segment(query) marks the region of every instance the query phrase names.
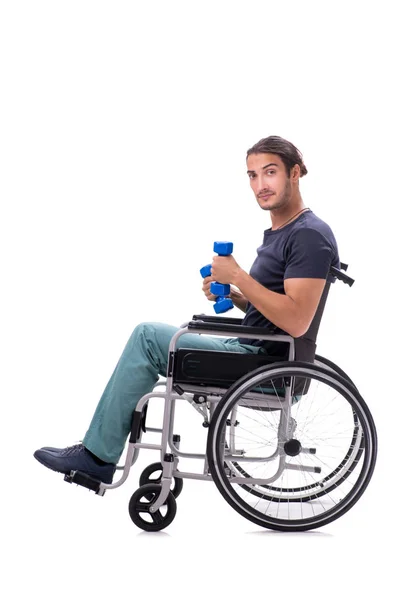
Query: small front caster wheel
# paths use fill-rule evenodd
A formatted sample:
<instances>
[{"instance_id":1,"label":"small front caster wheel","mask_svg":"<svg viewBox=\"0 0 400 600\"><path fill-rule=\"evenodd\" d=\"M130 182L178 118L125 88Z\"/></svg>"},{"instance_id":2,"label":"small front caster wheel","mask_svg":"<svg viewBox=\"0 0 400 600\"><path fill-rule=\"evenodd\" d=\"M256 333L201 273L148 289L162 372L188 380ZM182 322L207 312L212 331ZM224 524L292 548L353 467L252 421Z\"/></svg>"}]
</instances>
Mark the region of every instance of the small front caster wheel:
<instances>
[{"instance_id":1,"label":"small front caster wheel","mask_svg":"<svg viewBox=\"0 0 400 600\"><path fill-rule=\"evenodd\" d=\"M161 485L153 484L146 484L137 489L132 496L129 503L129 513L132 520L138 527L146 531L159 531L170 525L176 514L176 503L174 495L170 491L167 497L166 503L153 513L149 510L153 506L161 491Z\"/></svg>"},{"instance_id":2,"label":"small front caster wheel","mask_svg":"<svg viewBox=\"0 0 400 600\"><path fill-rule=\"evenodd\" d=\"M158 463L153 463L146 467L142 473L139 480L139 485L142 486L150 483L155 484L161 484L162 472L162 466L161 462L156 462ZM183 482L182 478L173 477L174 484L171 489L171 491L175 498L177 498L181 492L183 487Z\"/></svg>"}]
</instances>

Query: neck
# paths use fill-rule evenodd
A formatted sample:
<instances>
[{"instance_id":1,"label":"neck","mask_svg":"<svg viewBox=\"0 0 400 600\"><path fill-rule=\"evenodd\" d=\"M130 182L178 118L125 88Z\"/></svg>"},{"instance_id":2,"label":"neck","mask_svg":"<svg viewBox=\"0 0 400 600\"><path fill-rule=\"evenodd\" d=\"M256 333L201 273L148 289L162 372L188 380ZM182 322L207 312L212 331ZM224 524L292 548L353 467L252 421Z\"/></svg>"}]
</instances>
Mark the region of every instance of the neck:
<instances>
[{"instance_id":1,"label":"neck","mask_svg":"<svg viewBox=\"0 0 400 600\"><path fill-rule=\"evenodd\" d=\"M300 202L291 205L283 208L273 209L270 211L272 227L272 230L275 230L287 223L291 222L291 220L295 218L296 215L300 216L301 212L307 208L304 204L300 198Z\"/></svg>"}]
</instances>

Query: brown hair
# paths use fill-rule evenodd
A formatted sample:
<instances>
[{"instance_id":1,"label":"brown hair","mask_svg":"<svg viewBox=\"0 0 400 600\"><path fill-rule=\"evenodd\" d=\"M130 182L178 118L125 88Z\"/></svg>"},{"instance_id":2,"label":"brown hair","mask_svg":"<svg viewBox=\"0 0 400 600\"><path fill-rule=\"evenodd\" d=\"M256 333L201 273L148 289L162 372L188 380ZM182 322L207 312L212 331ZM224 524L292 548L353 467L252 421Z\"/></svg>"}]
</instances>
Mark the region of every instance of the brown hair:
<instances>
[{"instance_id":1,"label":"brown hair","mask_svg":"<svg viewBox=\"0 0 400 600\"><path fill-rule=\"evenodd\" d=\"M246 160L250 154L269 153L279 155L286 168L287 174L289 177L291 168L296 164L298 164L300 168L300 177L304 176L308 172L304 164L301 152L290 142L278 136L271 136L262 139L247 151Z\"/></svg>"}]
</instances>

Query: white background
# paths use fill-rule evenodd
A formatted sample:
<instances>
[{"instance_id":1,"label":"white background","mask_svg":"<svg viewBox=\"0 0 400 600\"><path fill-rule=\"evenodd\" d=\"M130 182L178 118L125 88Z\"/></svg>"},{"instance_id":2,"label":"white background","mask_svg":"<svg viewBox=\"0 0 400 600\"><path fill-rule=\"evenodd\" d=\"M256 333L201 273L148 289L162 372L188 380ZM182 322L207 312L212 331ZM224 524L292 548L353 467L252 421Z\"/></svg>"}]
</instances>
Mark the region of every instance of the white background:
<instances>
[{"instance_id":1,"label":"white background","mask_svg":"<svg viewBox=\"0 0 400 600\"><path fill-rule=\"evenodd\" d=\"M394 555L387 547L398 535L398 335L397 275L399 94L397 90L399 45L394 2L236 2L177 2L9 1L0 4L0 100L2 308L2 473L3 565L7 576L0 579L8 598L107 598L112 597L181 598L223 595L230 597L353 597L357 593L373 597L394 580ZM281 135L301 149L309 174L300 182L304 203L334 229L342 259L357 282L351 289L338 281L332 288L319 336L318 352L338 363L353 378L372 410L378 429L380 448L375 474L364 496L347 515L319 531L293 535L261 530L235 513L209 483L186 481L174 523L162 533L151 535L139 531L129 520L127 505L142 468L159 457L153 451L144 452L125 486L100 497L67 483L32 459L34 450L43 445L67 446L82 438L98 400L134 326L145 320L179 325L197 312L213 312L201 291L200 267L211 261L213 240L232 239L236 261L248 271L270 217L257 206L245 173L245 150L267 135ZM186 440L201 423L188 417Z\"/></svg>"}]
</instances>

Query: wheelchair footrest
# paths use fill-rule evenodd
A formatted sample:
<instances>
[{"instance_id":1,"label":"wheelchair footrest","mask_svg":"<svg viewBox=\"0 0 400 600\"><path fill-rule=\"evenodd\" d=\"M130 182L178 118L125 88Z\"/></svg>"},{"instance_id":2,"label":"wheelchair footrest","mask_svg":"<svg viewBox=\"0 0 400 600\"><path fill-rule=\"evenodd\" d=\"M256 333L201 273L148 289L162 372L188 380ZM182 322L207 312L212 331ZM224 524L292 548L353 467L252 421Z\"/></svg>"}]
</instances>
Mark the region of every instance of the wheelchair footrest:
<instances>
[{"instance_id":1,"label":"wheelchair footrest","mask_svg":"<svg viewBox=\"0 0 400 600\"><path fill-rule=\"evenodd\" d=\"M74 483L81 486L85 487L90 490L94 491L96 494L99 492L101 481L95 479L83 472L77 471L72 471L68 476L67 473L64 477L64 480L70 483Z\"/></svg>"}]
</instances>

